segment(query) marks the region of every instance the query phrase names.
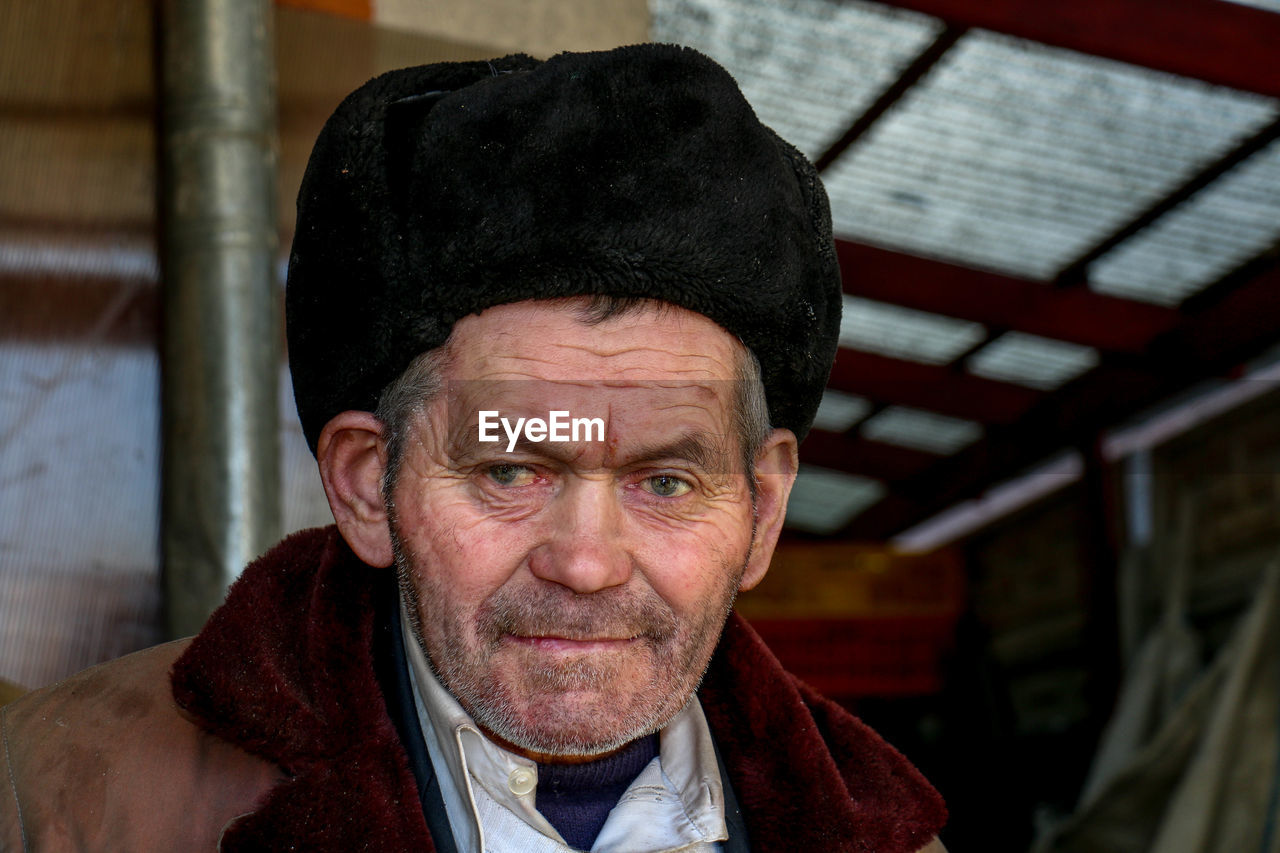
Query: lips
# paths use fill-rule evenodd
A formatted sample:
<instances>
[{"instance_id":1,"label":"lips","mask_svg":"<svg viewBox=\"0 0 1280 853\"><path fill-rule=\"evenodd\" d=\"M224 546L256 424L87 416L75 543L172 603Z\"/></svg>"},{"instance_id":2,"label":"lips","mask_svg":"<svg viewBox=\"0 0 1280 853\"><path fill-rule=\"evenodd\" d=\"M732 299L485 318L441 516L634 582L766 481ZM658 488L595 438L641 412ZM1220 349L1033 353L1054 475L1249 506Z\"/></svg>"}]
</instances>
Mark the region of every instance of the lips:
<instances>
[{"instance_id":1,"label":"lips","mask_svg":"<svg viewBox=\"0 0 1280 853\"><path fill-rule=\"evenodd\" d=\"M576 596L552 585L535 583L501 587L483 604L476 616L477 632L483 640L493 644L508 640L552 650L618 649L618 645L643 640L662 646L677 632L678 620L668 604L650 589L618 589L585 596Z\"/></svg>"},{"instance_id":2,"label":"lips","mask_svg":"<svg viewBox=\"0 0 1280 853\"><path fill-rule=\"evenodd\" d=\"M571 637L548 635L529 636L510 634L505 638L521 646L548 652L596 653L618 651L637 642L637 637Z\"/></svg>"}]
</instances>

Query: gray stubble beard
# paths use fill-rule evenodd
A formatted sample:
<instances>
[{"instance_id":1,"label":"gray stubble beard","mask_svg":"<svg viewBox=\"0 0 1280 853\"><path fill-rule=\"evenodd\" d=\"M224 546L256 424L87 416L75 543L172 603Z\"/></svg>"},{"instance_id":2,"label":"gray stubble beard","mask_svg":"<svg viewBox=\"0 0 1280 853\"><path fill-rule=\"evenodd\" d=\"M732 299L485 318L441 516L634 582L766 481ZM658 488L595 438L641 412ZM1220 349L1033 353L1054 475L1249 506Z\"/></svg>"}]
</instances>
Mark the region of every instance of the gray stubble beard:
<instances>
[{"instance_id":1,"label":"gray stubble beard","mask_svg":"<svg viewBox=\"0 0 1280 853\"><path fill-rule=\"evenodd\" d=\"M429 572L416 576L412 556L402 538L393 511L389 519L399 588L408 606L411 631L438 680L481 727L518 748L549 755L578 756L602 755L659 730L685 706L702 681L716 643L708 635L718 638L733 604L746 561L737 573L726 572L721 606L709 608L683 644L679 640L679 618L654 591L639 595L619 587L583 596L545 582L521 589L502 587L483 603L477 616L484 658L476 661L466 645L461 619L447 607L431 605L446 600ZM595 636L628 634L647 646L652 677L627 700L608 690L621 676L620 662L583 659L527 668L520 677L528 686L543 693L562 693L571 690L594 692L598 696L581 716L590 720L610 715L615 722L603 732L582 721L571 728L536 724L519 712L523 704L510 683L500 683L484 665L511 633ZM422 623L424 598L431 617L445 621L439 654L432 654Z\"/></svg>"}]
</instances>

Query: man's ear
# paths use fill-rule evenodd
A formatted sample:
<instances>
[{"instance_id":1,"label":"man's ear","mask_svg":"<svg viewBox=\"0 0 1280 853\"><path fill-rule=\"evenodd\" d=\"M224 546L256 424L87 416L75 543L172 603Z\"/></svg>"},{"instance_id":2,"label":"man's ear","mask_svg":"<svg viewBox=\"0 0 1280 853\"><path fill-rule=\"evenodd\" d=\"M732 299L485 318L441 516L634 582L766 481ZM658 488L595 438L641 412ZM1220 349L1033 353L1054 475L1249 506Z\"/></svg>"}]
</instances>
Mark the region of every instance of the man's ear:
<instances>
[{"instance_id":1,"label":"man's ear","mask_svg":"<svg viewBox=\"0 0 1280 853\"><path fill-rule=\"evenodd\" d=\"M370 566L387 567L394 561L387 513L381 492L381 481L386 462L382 423L371 412L345 411L335 416L325 425L317 444L317 460L326 495L341 534L357 556Z\"/></svg>"},{"instance_id":2,"label":"man's ear","mask_svg":"<svg viewBox=\"0 0 1280 853\"><path fill-rule=\"evenodd\" d=\"M798 444L793 433L785 429L774 429L766 440L757 456L753 473L757 484L755 504L755 526L751 554L740 586L740 590L749 590L761 581L768 569L784 521L788 498L798 470Z\"/></svg>"}]
</instances>

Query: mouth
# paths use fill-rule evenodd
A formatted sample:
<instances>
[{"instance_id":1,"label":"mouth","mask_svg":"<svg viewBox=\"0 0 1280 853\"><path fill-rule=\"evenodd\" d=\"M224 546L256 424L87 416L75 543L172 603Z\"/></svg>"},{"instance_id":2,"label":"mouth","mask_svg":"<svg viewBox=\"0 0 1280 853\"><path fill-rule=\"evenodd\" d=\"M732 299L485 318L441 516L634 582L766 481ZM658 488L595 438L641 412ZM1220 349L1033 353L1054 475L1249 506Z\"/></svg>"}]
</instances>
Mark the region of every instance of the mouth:
<instances>
[{"instance_id":1,"label":"mouth","mask_svg":"<svg viewBox=\"0 0 1280 853\"><path fill-rule=\"evenodd\" d=\"M616 652L638 642L639 637L571 637L551 635L539 635L529 636L509 634L503 638L521 647L538 651L552 653L587 653Z\"/></svg>"}]
</instances>

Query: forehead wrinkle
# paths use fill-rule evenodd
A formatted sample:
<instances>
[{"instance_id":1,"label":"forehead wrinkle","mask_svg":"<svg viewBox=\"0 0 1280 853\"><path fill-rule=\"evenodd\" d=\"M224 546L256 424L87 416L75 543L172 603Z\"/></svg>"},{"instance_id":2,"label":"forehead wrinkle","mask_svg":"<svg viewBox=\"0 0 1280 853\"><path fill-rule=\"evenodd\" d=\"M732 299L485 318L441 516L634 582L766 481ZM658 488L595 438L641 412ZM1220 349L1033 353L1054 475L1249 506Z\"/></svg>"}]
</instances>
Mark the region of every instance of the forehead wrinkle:
<instances>
[{"instance_id":1,"label":"forehead wrinkle","mask_svg":"<svg viewBox=\"0 0 1280 853\"><path fill-rule=\"evenodd\" d=\"M611 360L629 356L636 356L646 359L655 354L693 360L718 363L716 358L701 351L689 349L682 351L675 351L669 346L658 346L636 345L605 349L600 346L561 342L556 342L552 345L560 349L584 353L595 358Z\"/></svg>"},{"instance_id":2,"label":"forehead wrinkle","mask_svg":"<svg viewBox=\"0 0 1280 853\"><path fill-rule=\"evenodd\" d=\"M664 402L654 406L654 411L666 413L692 409L698 412L706 411L708 401L716 401L720 398L710 389L702 389L697 399L693 401L678 401Z\"/></svg>"},{"instance_id":3,"label":"forehead wrinkle","mask_svg":"<svg viewBox=\"0 0 1280 853\"><path fill-rule=\"evenodd\" d=\"M460 319L455 327L455 336L461 350L471 350L471 367L488 356L501 356L504 350L519 352L532 342L534 347L606 358L630 354L648 361L649 354L672 358L689 358L712 362L710 374L724 379L725 370L734 370L745 348L741 340L702 314L658 301L635 312L597 322L584 318L581 312L583 298L573 297L568 299L530 300L491 307Z\"/></svg>"},{"instance_id":4,"label":"forehead wrinkle","mask_svg":"<svg viewBox=\"0 0 1280 853\"><path fill-rule=\"evenodd\" d=\"M664 368L661 378L654 378L652 366L647 364L625 365L600 365L607 368L607 374L597 378L555 378L531 372L535 364L560 369L562 362L555 359L534 359L523 356L496 356L498 363L468 378L472 380L515 381L542 381L566 384L619 386L623 384L650 383L657 385L678 385L680 380L696 382L717 381L728 381L720 371L707 367ZM520 362L530 366L526 369L521 369ZM717 364L713 359L707 359L710 364Z\"/></svg>"},{"instance_id":5,"label":"forehead wrinkle","mask_svg":"<svg viewBox=\"0 0 1280 853\"><path fill-rule=\"evenodd\" d=\"M680 360L679 364L664 364L663 377L689 377L704 380L727 379L726 371L732 371L734 363L726 363L717 357L694 351L676 352L664 347L629 347L604 351L596 347L564 342L551 342L552 354L494 351L478 353L472 360L471 368L479 373L493 372L485 378L502 379L513 373L515 378L528 378L520 368L521 364L540 367L561 368L568 353L580 353L609 370L609 377L652 374L652 365L656 358ZM625 360L623 364L618 364L619 359Z\"/></svg>"}]
</instances>

